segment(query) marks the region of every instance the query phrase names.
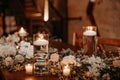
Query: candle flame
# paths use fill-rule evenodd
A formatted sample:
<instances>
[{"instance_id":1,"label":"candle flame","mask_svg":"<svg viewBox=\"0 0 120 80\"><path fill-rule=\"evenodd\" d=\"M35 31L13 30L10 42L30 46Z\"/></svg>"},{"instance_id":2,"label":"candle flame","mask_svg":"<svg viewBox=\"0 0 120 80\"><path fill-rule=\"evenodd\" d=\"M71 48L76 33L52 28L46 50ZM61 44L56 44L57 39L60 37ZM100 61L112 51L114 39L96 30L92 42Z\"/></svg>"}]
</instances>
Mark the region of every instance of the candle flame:
<instances>
[{"instance_id":1,"label":"candle flame","mask_svg":"<svg viewBox=\"0 0 120 80\"><path fill-rule=\"evenodd\" d=\"M43 34L39 34L39 39L43 39Z\"/></svg>"},{"instance_id":2,"label":"candle flame","mask_svg":"<svg viewBox=\"0 0 120 80\"><path fill-rule=\"evenodd\" d=\"M23 27L21 27L20 31L24 31Z\"/></svg>"},{"instance_id":3,"label":"candle flame","mask_svg":"<svg viewBox=\"0 0 120 80\"><path fill-rule=\"evenodd\" d=\"M22 26L19 31L21 33L26 33L26 32Z\"/></svg>"},{"instance_id":4,"label":"candle flame","mask_svg":"<svg viewBox=\"0 0 120 80\"><path fill-rule=\"evenodd\" d=\"M69 67L68 64L63 68L68 68Z\"/></svg>"},{"instance_id":5,"label":"candle flame","mask_svg":"<svg viewBox=\"0 0 120 80\"><path fill-rule=\"evenodd\" d=\"M92 31L93 29L93 27L88 27L88 30Z\"/></svg>"}]
</instances>

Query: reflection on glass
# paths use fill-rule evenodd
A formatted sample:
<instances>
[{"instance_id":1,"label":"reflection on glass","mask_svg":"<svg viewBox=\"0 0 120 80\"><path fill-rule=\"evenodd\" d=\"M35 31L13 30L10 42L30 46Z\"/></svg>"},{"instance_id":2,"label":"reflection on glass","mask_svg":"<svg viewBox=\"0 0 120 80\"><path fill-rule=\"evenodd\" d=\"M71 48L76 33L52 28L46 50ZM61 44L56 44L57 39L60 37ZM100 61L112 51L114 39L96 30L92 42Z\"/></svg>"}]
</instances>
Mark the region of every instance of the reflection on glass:
<instances>
[{"instance_id":1,"label":"reflection on glass","mask_svg":"<svg viewBox=\"0 0 120 80\"><path fill-rule=\"evenodd\" d=\"M97 36L96 27L94 26L85 26L87 27L83 27L83 45L84 53L89 55L93 55L91 54L95 53L96 49L97 42L96 41L96 34Z\"/></svg>"}]
</instances>

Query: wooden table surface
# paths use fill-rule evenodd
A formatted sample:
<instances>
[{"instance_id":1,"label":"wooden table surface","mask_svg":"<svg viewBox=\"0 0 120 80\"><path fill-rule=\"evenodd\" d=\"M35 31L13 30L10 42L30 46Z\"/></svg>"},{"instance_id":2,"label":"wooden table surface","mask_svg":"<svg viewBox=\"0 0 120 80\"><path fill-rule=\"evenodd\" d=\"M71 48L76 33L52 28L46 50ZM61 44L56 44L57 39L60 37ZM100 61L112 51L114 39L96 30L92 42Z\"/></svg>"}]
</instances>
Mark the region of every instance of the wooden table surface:
<instances>
[{"instance_id":1,"label":"wooden table surface","mask_svg":"<svg viewBox=\"0 0 120 80\"><path fill-rule=\"evenodd\" d=\"M6 70L1 70L1 71L3 74L4 79L2 80L58 80L60 79L56 76L51 75L49 74L50 75L39 76L33 75L35 74L29 75L24 72L26 71L14 72L10 72Z\"/></svg>"}]
</instances>

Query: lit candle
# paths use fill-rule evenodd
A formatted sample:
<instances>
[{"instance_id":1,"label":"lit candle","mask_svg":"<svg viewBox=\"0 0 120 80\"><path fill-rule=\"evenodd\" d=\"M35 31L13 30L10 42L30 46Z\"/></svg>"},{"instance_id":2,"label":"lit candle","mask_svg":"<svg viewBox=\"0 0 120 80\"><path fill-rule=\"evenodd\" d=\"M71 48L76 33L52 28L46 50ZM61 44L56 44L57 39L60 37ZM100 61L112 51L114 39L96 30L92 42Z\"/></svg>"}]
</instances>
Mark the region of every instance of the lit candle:
<instances>
[{"instance_id":1,"label":"lit candle","mask_svg":"<svg viewBox=\"0 0 120 80\"><path fill-rule=\"evenodd\" d=\"M18 33L19 33L19 35L23 37L27 35L27 33L22 26L21 28Z\"/></svg>"},{"instance_id":2,"label":"lit candle","mask_svg":"<svg viewBox=\"0 0 120 80\"><path fill-rule=\"evenodd\" d=\"M48 41L47 40L38 38L36 41L35 40L33 44L39 46L44 45L48 45Z\"/></svg>"},{"instance_id":3,"label":"lit candle","mask_svg":"<svg viewBox=\"0 0 120 80\"><path fill-rule=\"evenodd\" d=\"M44 9L44 21L48 21L49 17L49 5L48 0L45 0L45 2L44 6L45 4Z\"/></svg>"},{"instance_id":4,"label":"lit candle","mask_svg":"<svg viewBox=\"0 0 120 80\"><path fill-rule=\"evenodd\" d=\"M39 34L39 37L34 41L33 42L34 45L36 46L40 46L40 50L43 50L47 52L48 54L48 47L49 41L45 39L44 38L44 34ZM43 46L45 47L42 47Z\"/></svg>"},{"instance_id":5,"label":"lit candle","mask_svg":"<svg viewBox=\"0 0 120 80\"><path fill-rule=\"evenodd\" d=\"M63 69L63 75L65 76L69 76L70 74L70 68L67 64Z\"/></svg>"},{"instance_id":6,"label":"lit candle","mask_svg":"<svg viewBox=\"0 0 120 80\"><path fill-rule=\"evenodd\" d=\"M88 27L86 31L84 32L83 33L84 36L96 36L96 31L93 30L93 27Z\"/></svg>"},{"instance_id":7,"label":"lit candle","mask_svg":"<svg viewBox=\"0 0 120 80\"><path fill-rule=\"evenodd\" d=\"M26 74L32 74L33 70L33 65L31 64L26 64L25 67Z\"/></svg>"},{"instance_id":8,"label":"lit candle","mask_svg":"<svg viewBox=\"0 0 120 80\"><path fill-rule=\"evenodd\" d=\"M44 45L48 45L48 40L46 40L44 39L42 34L39 34L40 37L36 40L33 42L33 44L39 46Z\"/></svg>"}]
</instances>

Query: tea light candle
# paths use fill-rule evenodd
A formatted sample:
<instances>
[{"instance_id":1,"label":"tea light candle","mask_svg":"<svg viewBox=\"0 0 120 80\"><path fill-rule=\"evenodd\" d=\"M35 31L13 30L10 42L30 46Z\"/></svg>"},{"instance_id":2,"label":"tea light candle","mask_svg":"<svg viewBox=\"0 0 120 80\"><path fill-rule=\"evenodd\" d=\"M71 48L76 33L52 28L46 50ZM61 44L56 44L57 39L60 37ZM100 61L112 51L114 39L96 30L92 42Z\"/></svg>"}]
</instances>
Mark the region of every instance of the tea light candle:
<instances>
[{"instance_id":1,"label":"tea light candle","mask_svg":"<svg viewBox=\"0 0 120 80\"><path fill-rule=\"evenodd\" d=\"M86 28L88 29L84 32L83 33L84 36L96 36L96 31L93 30L93 27L90 26Z\"/></svg>"},{"instance_id":2,"label":"tea light candle","mask_svg":"<svg viewBox=\"0 0 120 80\"><path fill-rule=\"evenodd\" d=\"M70 74L70 68L67 64L63 69L63 75L65 76L69 76Z\"/></svg>"},{"instance_id":3,"label":"tea light candle","mask_svg":"<svg viewBox=\"0 0 120 80\"><path fill-rule=\"evenodd\" d=\"M35 40L33 44L38 46L43 45L48 45L48 41L47 40L38 38L36 41Z\"/></svg>"},{"instance_id":4,"label":"tea light candle","mask_svg":"<svg viewBox=\"0 0 120 80\"><path fill-rule=\"evenodd\" d=\"M27 35L27 33L22 26L21 28L18 33L19 33L19 35L23 37Z\"/></svg>"},{"instance_id":5,"label":"tea light candle","mask_svg":"<svg viewBox=\"0 0 120 80\"><path fill-rule=\"evenodd\" d=\"M33 45L35 46L39 46L41 48L39 49L48 53L48 47L49 41L46 39L45 39L47 35L48 34L42 34L38 33L36 37L34 37Z\"/></svg>"},{"instance_id":6,"label":"tea light candle","mask_svg":"<svg viewBox=\"0 0 120 80\"><path fill-rule=\"evenodd\" d=\"M32 74L33 70L33 65L31 64L26 64L25 67L26 74Z\"/></svg>"}]
</instances>

